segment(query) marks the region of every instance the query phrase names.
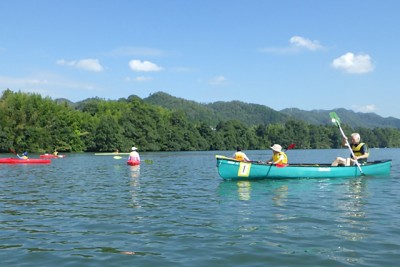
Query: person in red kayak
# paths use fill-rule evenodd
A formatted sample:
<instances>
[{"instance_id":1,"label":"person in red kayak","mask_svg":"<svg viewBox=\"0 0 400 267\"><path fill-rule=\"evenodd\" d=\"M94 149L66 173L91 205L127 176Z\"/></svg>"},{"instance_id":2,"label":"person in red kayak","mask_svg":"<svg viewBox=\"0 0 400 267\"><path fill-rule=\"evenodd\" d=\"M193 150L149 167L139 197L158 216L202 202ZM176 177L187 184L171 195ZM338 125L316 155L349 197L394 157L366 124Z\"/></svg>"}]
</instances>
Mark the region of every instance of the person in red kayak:
<instances>
[{"instance_id":1,"label":"person in red kayak","mask_svg":"<svg viewBox=\"0 0 400 267\"><path fill-rule=\"evenodd\" d=\"M137 153L137 149L134 145L134 147L132 147L132 150L129 155L128 160L129 161L133 161L140 162L140 157L138 151Z\"/></svg>"},{"instance_id":2,"label":"person in red kayak","mask_svg":"<svg viewBox=\"0 0 400 267\"><path fill-rule=\"evenodd\" d=\"M20 160L21 159L28 159L28 152L23 152L23 153L21 157L18 153L17 156Z\"/></svg>"}]
</instances>

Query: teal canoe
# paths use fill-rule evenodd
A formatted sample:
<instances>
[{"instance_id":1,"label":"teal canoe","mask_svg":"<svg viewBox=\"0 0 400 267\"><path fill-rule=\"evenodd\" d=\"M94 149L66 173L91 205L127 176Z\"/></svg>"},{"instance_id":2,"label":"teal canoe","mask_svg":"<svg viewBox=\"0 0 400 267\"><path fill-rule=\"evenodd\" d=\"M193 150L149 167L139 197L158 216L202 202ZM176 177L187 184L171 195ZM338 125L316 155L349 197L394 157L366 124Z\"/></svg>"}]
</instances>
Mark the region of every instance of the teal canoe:
<instances>
[{"instance_id":1,"label":"teal canoe","mask_svg":"<svg viewBox=\"0 0 400 267\"><path fill-rule=\"evenodd\" d=\"M339 166L333 167L328 164L292 164L281 166L255 162L242 162L224 156L216 155L218 173L223 179L232 180L245 180L268 179L281 179L304 178L346 178L362 176L367 176L390 175L392 160L385 160L370 162L362 166L361 164L362 174L357 166Z\"/></svg>"}]
</instances>

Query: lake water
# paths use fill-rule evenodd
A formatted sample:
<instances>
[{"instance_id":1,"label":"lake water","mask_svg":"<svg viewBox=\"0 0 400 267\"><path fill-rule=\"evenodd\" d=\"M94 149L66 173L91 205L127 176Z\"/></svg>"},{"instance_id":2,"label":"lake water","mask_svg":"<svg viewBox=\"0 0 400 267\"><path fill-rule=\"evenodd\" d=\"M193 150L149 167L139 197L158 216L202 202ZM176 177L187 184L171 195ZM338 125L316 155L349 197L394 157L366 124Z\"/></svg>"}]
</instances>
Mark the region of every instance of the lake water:
<instances>
[{"instance_id":1,"label":"lake water","mask_svg":"<svg viewBox=\"0 0 400 267\"><path fill-rule=\"evenodd\" d=\"M126 159L115 159L111 156L95 156L91 154L69 154L63 159L54 159L50 165L0 165L0 260L3 266L242 266L398 266L400 258L400 149L371 149L371 159L393 159L391 176L336 179L266 180L251 182L222 181L217 172L215 154L231 156L234 151L141 153L143 162L140 167L126 166ZM348 156L348 150L290 150L286 152L291 162L302 163L308 162L323 163L330 162L337 156ZM251 160L265 160L271 156L271 151L245 151ZM3 154L1 158L15 156Z\"/></svg>"}]
</instances>

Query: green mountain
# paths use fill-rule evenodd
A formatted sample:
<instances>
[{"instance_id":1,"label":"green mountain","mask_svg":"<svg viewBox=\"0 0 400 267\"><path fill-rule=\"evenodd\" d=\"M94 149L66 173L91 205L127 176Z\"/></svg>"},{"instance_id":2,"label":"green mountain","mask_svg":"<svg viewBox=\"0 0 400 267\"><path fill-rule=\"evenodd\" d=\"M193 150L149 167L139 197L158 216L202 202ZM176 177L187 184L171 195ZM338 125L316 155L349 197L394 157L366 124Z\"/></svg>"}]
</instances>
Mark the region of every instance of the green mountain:
<instances>
[{"instance_id":1,"label":"green mountain","mask_svg":"<svg viewBox=\"0 0 400 267\"><path fill-rule=\"evenodd\" d=\"M207 104L203 104L181 98L174 97L166 93L161 92L157 92L142 100L150 104L160 106L172 110L180 110L184 111L190 121L195 122L203 121L213 126L215 126L221 121L237 120L242 122L249 126L253 125L283 122L287 121L290 117L282 113L262 105L250 104L238 101L224 102L220 101Z\"/></svg>"},{"instance_id":2,"label":"green mountain","mask_svg":"<svg viewBox=\"0 0 400 267\"><path fill-rule=\"evenodd\" d=\"M190 121L195 122L203 121L215 126L223 117L217 113L213 110L202 104L192 101L187 100L180 98L174 97L166 93L160 92L152 94L148 97L143 99L144 102L171 110L176 111L180 110L184 111L186 115Z\"/></svg>"},{"instance_id":3,"label":"green mountain","mask_svg":"<svg viewBox=\"0 0 400 267\"><path fill-rule=\"evenodd\" d=\"M337 113L340 118L342 123L350 125L354 127L378 128L400 128L400 120L393 117L384 118L374 113L366 113L356 112L349 110L343 109L343 108L331 110L319 110L305 111L293 108L289 109L286 109L279 111L295 119L304 121L313 124L326 124L330 123L329 112L334 111Z\"/></svg>"},{"instance_id":4,"label":"green mountain","mask_svg":"<svg viewBox=\"0 0 400 267\"><path fill-rule=\"evenodd\" d=\"M335 111L341 119L341 123L350 125L354 127L378 128L400 128L400 120L393 117L384 118L374 113L362 113L344 109L343 108L331 110L316 110L306 111L295 108L289 108L278 111L263 105L247 103L236 101L225 102L221 101L205 104L200 103L172 96L163 92L157 92L142 100L153 105L160 106L172 110L179 110L184 111L190 121L195 122L203 121L214 127L219 121L238 120L249 126L263 124L285 122L289 120L300 120L310 124L321 125L331 124L329 112Z\"/></svg>"},{"instance_id":5,"label":"green mountain","mask_svg":"<svg viewBox=\"0 0 400 267\"><path fill-rule=\"evenodd\" d=\"M224 121L229 120L238 120L248 125L256 125L263 124L284 122L290 119L290 117L280 112L274 110L266 106L255 104L250 104L238 101L234 101L226 102L218 101L220 102L209 103L211 104L205 104L205 106L212 110L217 114L220 119Z\"/></svg>"}]
</instances>

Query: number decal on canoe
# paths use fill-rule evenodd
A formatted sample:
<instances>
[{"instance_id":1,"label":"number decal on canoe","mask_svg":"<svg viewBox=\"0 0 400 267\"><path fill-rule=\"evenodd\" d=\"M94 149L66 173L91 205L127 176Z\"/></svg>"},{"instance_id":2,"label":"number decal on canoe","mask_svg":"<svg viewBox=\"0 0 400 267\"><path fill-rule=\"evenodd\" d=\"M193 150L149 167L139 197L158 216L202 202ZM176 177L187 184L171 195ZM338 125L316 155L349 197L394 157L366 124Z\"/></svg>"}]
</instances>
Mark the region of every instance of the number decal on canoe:
<instances>
[{"instance_id":1,"label":"number decal on canoe","mask_svg":"<svg viewBox=\"0 0 400 267\"><path fill-rule=\"evenodd\" d=\"M250 170L251 166L251 163L248 163L240 162L238 173L238 176L241 177L248 177L249 175Z\"/></svg>"}]
</instances>

